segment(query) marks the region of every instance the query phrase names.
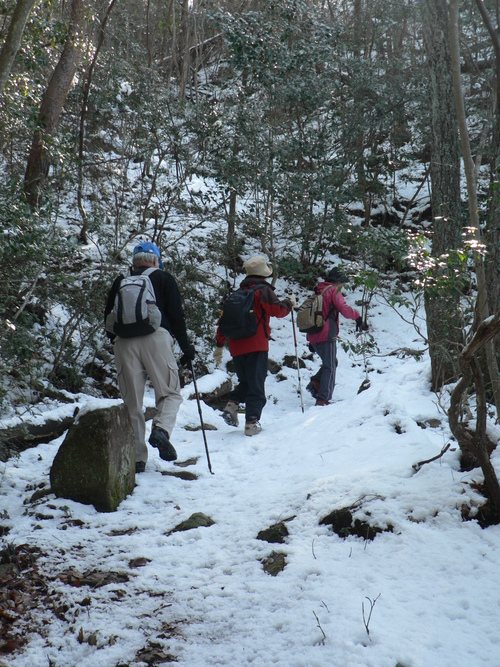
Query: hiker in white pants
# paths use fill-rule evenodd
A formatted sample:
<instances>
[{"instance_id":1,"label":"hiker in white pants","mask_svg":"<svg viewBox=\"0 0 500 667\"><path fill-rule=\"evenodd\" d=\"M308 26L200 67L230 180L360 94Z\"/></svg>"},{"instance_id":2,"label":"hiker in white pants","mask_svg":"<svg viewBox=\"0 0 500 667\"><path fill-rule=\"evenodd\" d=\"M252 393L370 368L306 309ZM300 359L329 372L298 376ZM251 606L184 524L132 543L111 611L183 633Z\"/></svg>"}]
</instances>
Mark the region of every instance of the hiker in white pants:
<instances>
[{"instance_id":1,"label":"hiker in white pants","mask_svg":"<svg viewBox=\"0 0 500 667\"><path fill-rule=\"evenodd\" d=\"M175 337L183 353L179 363L186 364L195 359L195 349L188 339L180 293L174 277L163 269L159 248L153 243L144 241L134 249L130 276L137 276L146 273L152 285L157 307L161 314L161 322L156 330L152 331L149 325L141 330L142 323L134 324L135 328L130 337L121 331L118 336L107 329L108 336L114 343L116 365L119 387L131 421L136 443L136 473L144 472L148 456L148 450L145 440L146 425L143 410L143 400L147 378L151 380L154 388L157 413L154 418L149 443L159 450L160 457L167 461L176 461L177 453L170 440L180 405L182 401L177 363L173 351ZM105 321L115 310L115 300L124 276L120 274L114 282L109 293L105 309Z\"/></svg>"},{"instance_id":2,"label":"hiker in white pants","mask_svg":"<svg viewBox=\"0 0 500 667\"><path fill-rule=\"evenodd\" d=\"M114 347L118 382L121 394L129 413L136 441L136 461L147 461L148 453L145 441L146 424L143 409L143 399L148 376L154 386L157 413L154 419L154 427L163 429L166 433L171 434L175 425L178 410L183 400L180 394L180 385L177 364L173 351L174 342L169 332L160 327L157 331L144 337L128 338L117 338Z\"/></svg>"}]
</instances>

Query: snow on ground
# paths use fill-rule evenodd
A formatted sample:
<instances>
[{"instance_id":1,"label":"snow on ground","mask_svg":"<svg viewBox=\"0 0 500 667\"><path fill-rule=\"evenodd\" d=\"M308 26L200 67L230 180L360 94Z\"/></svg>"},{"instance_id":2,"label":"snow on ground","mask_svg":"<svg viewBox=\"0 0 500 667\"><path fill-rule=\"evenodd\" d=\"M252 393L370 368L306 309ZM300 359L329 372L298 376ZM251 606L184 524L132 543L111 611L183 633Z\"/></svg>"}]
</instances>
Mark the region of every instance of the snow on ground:
<instances>
[{"instance_id":1,"label":"snow on ground","mask_svg":"<svg viewBox=\"0 0 500 667\"><path fill-rule=\"evenodd\" d=\"M461 505L481 502L469 482L482 479L479 472L461 473L455 444L439 459L415 472L412 464L438 455L451 437L436 396L429 392L429 360L387 354L401 347L423 348L413 329L382 304L373 311L372 330L381 352L368 360L370 389L356 393L366 376L363 359L353 359L340 348L337 385L332 406L319 408L304 389L304 414L301 409L296 369L284 368L281 376L269 375L266 386L268 399L262 418L263 432L252 439L224 423L219 412L203 405L204 422L217 427L206 434L214 475L209 473L201 431L185 430L200 423L192 385L183 388L184 399L172 437L181 461L197 457L197 462L186 469L199 475L193 482L160 474L178 467L161 460L152 448L145 473L137 476L137 487L113 514L97 513L94 508L49 495L33 505L25 504L38 484L48 482L51 463L63 438L26 452L1 466L0 509L11 529L5 540L16 545L28 542L43 551L39 567L54 576L53 589L64 597L69 607L64 622L48 611L41 631L33 633L25 649L0 661L12 667L116 667L130 664L144 646L157 646L185 667L231 666L332 667L493 667L500 665L498 622L500 603L500 525L482 530L475 521L462 522ZM354 506L355 517L381 528L393 528L367 541L355 536L342 539L319 521L334 510ZM55 576L69 569L126 573L130 580L93 589L90 606L79 604L90 595L87 587L73 588ZM270 357L278 362L295 351L290 318L274 321ZM258 532L285 518L289 534L284 544L272 544L256 539ZM185 532L169 532L194 512L203 512L215 521L214 525ZM274 551L286 553L286 568L274 577L265 572L261 561ZM211 390L227 373L220 370L198 380L199 392ZM341 322L341 336L354 341L354 322ZM302 388L319 362L317 358L301 370ZM304 336L298 335L300 356L308 354ZM147 559L142 567L129 565L139 558ZM83 523L68 526L68 516ZM500 456L495 454L494 463L500 472Z\"/></svg>"}]
</instances>

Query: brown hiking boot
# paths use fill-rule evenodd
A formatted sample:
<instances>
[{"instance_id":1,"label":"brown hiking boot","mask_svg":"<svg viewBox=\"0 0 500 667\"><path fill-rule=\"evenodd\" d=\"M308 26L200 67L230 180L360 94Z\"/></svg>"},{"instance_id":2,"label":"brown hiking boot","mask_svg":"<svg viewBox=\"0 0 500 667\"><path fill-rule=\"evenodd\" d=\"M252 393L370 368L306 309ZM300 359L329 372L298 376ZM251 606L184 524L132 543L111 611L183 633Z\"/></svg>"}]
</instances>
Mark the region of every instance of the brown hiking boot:
<instances>
[{"instance_id":1,"label":"brown hiking boot","mask_svg":"<svg viewBox=\"0 0 500 667\"><path fill-rule=\"evenodd\" d=\"M222 417L227 424L232 426L237 427L239 423L238 416L239 403L233 400L229 400L226 405L222 413Z\"/></svg>"},{"instance_id":2,"label":"brown hiking boot","mask_svg":"<svg viewBox=\"0 0 500 667\"><path fill-rule=\"evenodd\" d=\"M246 421L245 426L245 435L248 436L252 436L256 435L262 431L262 428L258 420L253 420L249 421Z\"/></svg>"},{"instance_id":3,"label":"brown hiking boot","mask_svg":"<svg viewBox=\"0 0 500 667\"><path fill-rule=\"evenodd\" d=\"M325 406L330 405L330 402L325 399L319 398L317 398L315 405L318 406Z\"/></svg>"},{"instance_id":4,"label":"brown hiking boot","mask_svg":"<svg viewBox=\"0 0 500 667\"><path fill-rule=\"evenodd\" d=\"M306 387L306 389L310 392L313 397L313 398L317 398L320 387L320 385L318 381L314 379L311 379L311 380Z\"/></svg>"}]
</instances>

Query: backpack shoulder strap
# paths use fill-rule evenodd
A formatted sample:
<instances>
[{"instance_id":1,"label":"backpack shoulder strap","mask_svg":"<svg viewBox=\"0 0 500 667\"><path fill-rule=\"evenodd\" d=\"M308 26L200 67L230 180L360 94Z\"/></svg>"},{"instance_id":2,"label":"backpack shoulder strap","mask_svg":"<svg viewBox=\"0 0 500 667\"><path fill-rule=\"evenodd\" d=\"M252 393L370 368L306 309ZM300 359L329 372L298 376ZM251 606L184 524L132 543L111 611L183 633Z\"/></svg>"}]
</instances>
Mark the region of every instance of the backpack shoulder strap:
<instances>
[{"instance_id":1,"label":"backpack shoulder strap","mask_svg":"<svg viewBox=\"0 0 500 667\"><path fill-rule=\"evenodd\" d=\"M327 315L327 319L329 318L332 313L333 313L334 317L334 319L337 319L338 315L338 311L333 302L330 305L329 310ZM334 287L334 285L328 285L321 293L322 295L328 290Z\"/></svg>"},{"instance_id":2,"label":"backpack shoulder strap","mask_svg":"<svg viewBox=\"0 0 500 667\"><path fill-rule=\"evenodd\" d=\"M256 321L258 326L261 322L262 322L266 338L270 338L270 334L267 327L266 328L265 315L261 305L261 310L262 314L260 319ZM249 288L254 291L254 297L255 295L255 291L259 288L265 287L266 286L270 286L266 283L258 283L254 285L253 285Z\"/></svg>"},{"instance_id":3,"label":"backpack shoulder strap","mask_svg":"<svg viewBox=\"0 0 500 667\"><path fill-rule=\"evenodd\" d=\"M161 269L155 267L149 267L139 275L145 275L149 276L156 271Z\"/></svg>"}]
</instances>

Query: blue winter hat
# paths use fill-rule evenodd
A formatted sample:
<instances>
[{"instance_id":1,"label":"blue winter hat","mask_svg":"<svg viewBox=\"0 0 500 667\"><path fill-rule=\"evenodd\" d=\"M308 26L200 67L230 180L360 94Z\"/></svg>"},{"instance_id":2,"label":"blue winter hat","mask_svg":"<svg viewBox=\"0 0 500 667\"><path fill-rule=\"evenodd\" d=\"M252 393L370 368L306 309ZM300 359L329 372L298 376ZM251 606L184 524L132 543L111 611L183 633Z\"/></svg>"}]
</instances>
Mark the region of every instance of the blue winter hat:
<instances>
[{"instance_id":1,"label":"blue winter hat","mask_svg":"<svg viewBox=\"0 0 500 667\"><path fill-rule=\"evenodd\" d=\"M155 243L149 242L143 242L136 246L133 251L133 255L140 253L152 253L158 256L159 260L159 267L163 270L163 264L161 258L161 254L159 249Z\"/></svg>"}]
</instances>

